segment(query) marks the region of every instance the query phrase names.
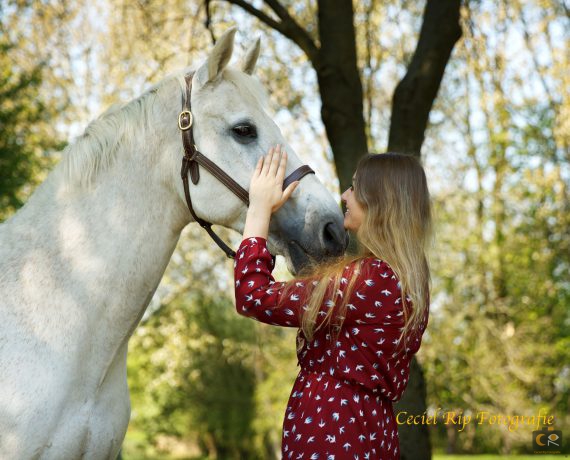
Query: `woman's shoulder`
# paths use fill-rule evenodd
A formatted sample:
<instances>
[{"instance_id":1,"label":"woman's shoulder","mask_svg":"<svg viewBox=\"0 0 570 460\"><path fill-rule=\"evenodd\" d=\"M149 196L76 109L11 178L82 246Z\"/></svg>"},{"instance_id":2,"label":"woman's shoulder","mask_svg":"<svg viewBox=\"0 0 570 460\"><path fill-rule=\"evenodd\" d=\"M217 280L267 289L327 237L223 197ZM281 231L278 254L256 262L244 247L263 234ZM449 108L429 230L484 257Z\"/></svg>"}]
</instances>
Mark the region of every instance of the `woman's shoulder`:
<instances>
[{"instance_id":1,"label":"woman's shoulder","mask_svg":"<svg viewBox=\"0 0 570 460\"><path fill-rule=\"evenodd\" d=\"M375 285L379 283L384 285L389 284L399 284L399 279L398 277L390 265L383 259L372 256L368 256L361 259L360 273L358 275L362 281L369 285Z\"/></svg>"},{"instance_id":2,"label":"woman's shoulder","mask_svg":"<svg viewBox=\"0 0 570 460\"><path fill-rule=\"evenodd\" d=\"M374 256L367 256L361 259L361 264L363 269L377 274L384 273L395 274L395 273L389 263L382 259Z\"/></svg>"}]
</instances>

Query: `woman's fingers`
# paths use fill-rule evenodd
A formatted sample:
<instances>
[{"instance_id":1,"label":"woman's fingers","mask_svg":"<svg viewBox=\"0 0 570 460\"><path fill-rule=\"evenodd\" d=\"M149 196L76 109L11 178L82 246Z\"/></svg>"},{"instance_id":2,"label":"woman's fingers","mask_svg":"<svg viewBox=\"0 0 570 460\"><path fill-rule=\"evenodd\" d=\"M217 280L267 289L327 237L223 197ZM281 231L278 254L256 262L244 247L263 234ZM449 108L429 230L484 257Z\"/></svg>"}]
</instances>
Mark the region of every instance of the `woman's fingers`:
<instances>
[{"instance_id":1,"label":"woman's fingers","mask_svg":"<svg viewBox=\"0 0 570 460\"><path fill-rule=\"evenodd\" d=\"M284 190L283 195L284 202L285 201L289 199L289 198L300 183L300 181L296 181L292 183Z\"/></svg>"},{"instance_id":2,"label":"woman's fingers","mask_svg":"<svg viewBox=\"0 0 570 460\"><path fill-rule=\"evenodd\" d=\"M254 173L254 177L259 177L262 171L264 162L264 156L260 157L257 163Z\"/></svg>"},{"instance_id":3,"label":"woman's fingers","mask_svg":"<svg viewBox=\"0 0 570 460\"><path fill-rule=\"evenodd\" d=\"M272 150L270 161L268 173L270 177L275 177L277 172L280 160L281 154L281 146L277 145L273 151Z\"/></svg>"},{"instance_id":4,"label":"woman's fingers","mask_svg":"<svg viewBox=\"0 0 570 460\"><path fill-rule=\"evenodd\" d=\"M271 162L275 148L271 147L268 152L263 158L263 166L262 171L261 171L264 176L267 176L269 174L269 170Z\"/></svg>"},{"instance_id":5,"label":"woman's fingers","mask_svg":"<svg viewBox=\"0 0 570 460\"><path fill-rule=\"evenodd\" d=\"M301 182L297 181L296 181L291 184L284 190L282 195L281 198L278 203L273 206L272 211L273 212L275 212L282 207L285 203L290 197L299 184Z\"/></svg>"},{"instance_id":6,"label":"woman's fingers","mask_svg":"<svg viewBox=\"0 0 570 460\"><path fill-rule=\"evenodd\" d=\"M288 158L287 153L285 150L283 150L279 162L277 173L277 178L279 182L283 182L285 175L287 162Z\"/></svg>"}]
</instances>

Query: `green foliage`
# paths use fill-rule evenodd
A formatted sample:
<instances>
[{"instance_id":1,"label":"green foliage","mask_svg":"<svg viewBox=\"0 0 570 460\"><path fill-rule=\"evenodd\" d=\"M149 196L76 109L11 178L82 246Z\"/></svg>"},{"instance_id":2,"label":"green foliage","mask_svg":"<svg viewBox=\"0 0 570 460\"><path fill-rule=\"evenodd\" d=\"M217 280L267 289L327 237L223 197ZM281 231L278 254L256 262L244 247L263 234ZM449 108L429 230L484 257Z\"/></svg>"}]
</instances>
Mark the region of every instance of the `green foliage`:
<instances>
[{"instance_id":1,"label":"green foliage","mask_svg":"<svg viewBox=\"0 0 570 460\"><path fill-rule=\"evenodd\" d=\"M452 103L443 109L446 116L465 137L464 154L453 151L453 171L446 171L446 186L436 197L437 249L434 253L434 300L428 335L422 348L430 405L444 410L485 411L499 415L536 415L540 409L555 417L553 426L565 432L569 426L570 322L570 287L568 274L570 269L570 220L569 165L563 137L555 135L561 101L525 93L525 83L516 77L518 70L506 58L512 45L510 7L517 9L515 5L500 7L493 16L482 6L479 11L472 3L471 22L459 51ZM477 453L529 452L531 427L521 427L510 432L504 426L470 426L463 432L440 426L434 433L435 444L452 452ZM555 55L557 51L544 46L543 50ZM553 85L561 83L554 79L548 81Z\"/></svg>"},{"instance_id":2,"label":"green foliage","mask_svg":"<svg viewBox=\"0 0 570 460\"><path fill-rule=\"evenodd\" d=\"M193 294L185 295L161 308L138 328L131 342L128 367L129 381L134 408L132 420L133 426L144 432L148 443L156 445L164 435L174 438L187 439L204 453L224 459L254 458L270 458L281 440L276 438L275 422L280 426L290 385L283 383L281 368L282 361L277 357L277 368L271 369L272 365L266 363L268 354L279 353L283 347L282 334L268 333L266 325L262 340L258 336L257 324L236 314L230 299L222 295L214 297L197 291ZM264 350L258 350L258 340L262 341Z\"/></svg>"},{"instance_id":3,"label":"green foliage","mask_svg":"<svg viewBox=\"0 0 570 460\"><path fill-rule=\"evenodd\" d=\"M132 342L132 358L129 362L129 373L134 405L142 410L136 410L133 420L151 439L160 433L182 437L188 434L189 430L197 434L197 442L208 450L213 450L224 458L253 458L253 449L251 445L255 387L249 350L254 340L253 326L250 321L233 318L234 313L228 299L211 299L199 294L172 303L164 307L137 330Z\"/></svg>"},{"instance_id":4,"label":"green foliage","mask_svg":"<svg viewBox=\"0 0 570 460\"><path fill-rule=\"evenodd\" d=\"M54 129L50 128L50 124L54 122L54 112L46 105L41 96L41 85L45 67L40 64L28 71L13 65L12 56L14 45L8 41L8 35L4 33L3 27L0 23L0 178L0 222L22 205L34 186L44 177L42 173L52 164L48 155L50 150L63 148L63 144L57 140Z\"/></svg>"}]
</instances>

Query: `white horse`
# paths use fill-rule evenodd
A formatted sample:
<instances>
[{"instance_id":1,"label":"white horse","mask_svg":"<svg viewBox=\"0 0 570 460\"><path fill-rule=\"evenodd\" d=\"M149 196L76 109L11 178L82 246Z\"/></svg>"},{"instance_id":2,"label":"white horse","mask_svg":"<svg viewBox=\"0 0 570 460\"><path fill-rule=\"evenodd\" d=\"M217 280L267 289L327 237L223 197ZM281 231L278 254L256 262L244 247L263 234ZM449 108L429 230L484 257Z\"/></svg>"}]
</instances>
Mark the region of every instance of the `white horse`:
<instances>
[{"instance_id":1,"label":"white horse","mask_svg":"<svg viewBox=\"0 0 570 460\"><path fill-rule=\"evenodd\" d=\"M12 219L0 226L0 459L116 459L131 415L126 375L127 344L159 283L183 229L191 220L185 201L179 172L183 148L177 122L185 89L184 76L187 71L162 82L143 95L120 108L112 109L88 126L84 134L64 152L63 159L25 205ZM251 76L259 51L259 40L248 50L241 70L225 68L232 54L235 29L222 36L206 61L194 74L192 92L195 138L200 150L246 189L257 160L273 144L287 145L279 130L264 110L265 96L260 84ZM273 218L269 238L270 250L283 254L293 272L309 258L341 253L345 244L340 207L314 175L305 177L291 198ZM199 217L242 232L247 207L203 168L198 185L190 184L192 202ZM301 165L298 158L288 146L290 171ZM246 130L233 128L245 124L255 129Z\"/></svg>"}]
</instances>

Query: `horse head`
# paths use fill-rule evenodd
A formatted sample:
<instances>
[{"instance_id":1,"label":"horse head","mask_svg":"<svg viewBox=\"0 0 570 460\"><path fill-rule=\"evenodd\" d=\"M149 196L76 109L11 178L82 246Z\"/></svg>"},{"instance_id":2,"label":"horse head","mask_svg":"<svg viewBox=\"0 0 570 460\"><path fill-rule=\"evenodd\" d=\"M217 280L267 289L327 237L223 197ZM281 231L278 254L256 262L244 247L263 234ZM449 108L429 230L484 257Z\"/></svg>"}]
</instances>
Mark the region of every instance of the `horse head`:
<instances>
[{"instance_id":1,"label":"horse head","mask_svg":"<svg viewBox=\"0 0 570 460\"><path fill-rule=\"evenodd\" d=\"M227 67L233 52L235 28L231 28L221 37L203 64L193 73L191 91L194 140L198 150L219 167L247 191L258 158L266 153L270 147L279 144L285 146L289 156L287 175L303 164L294 151L287 143L278 127L267 112L267 96L261 84L252 76L260 49L259 39L248 49L240 69ZM290 271L294 274L309 261L342 254L346 245L346 239L341 210L323 184L312 174L303 178L289 201L272 216L268 241L270 251L284 256ZM243 230L247 208L245 204L209 172L201 167L199 182L190 184L190 196L195 213L201 219L239 231ZM180 141L176 154L177 166L184 153ZM183 184L179 181L179 198L184 201ZM180 81L184 95L186 84L181 77Z\"/></svg>"}]
</instances>

